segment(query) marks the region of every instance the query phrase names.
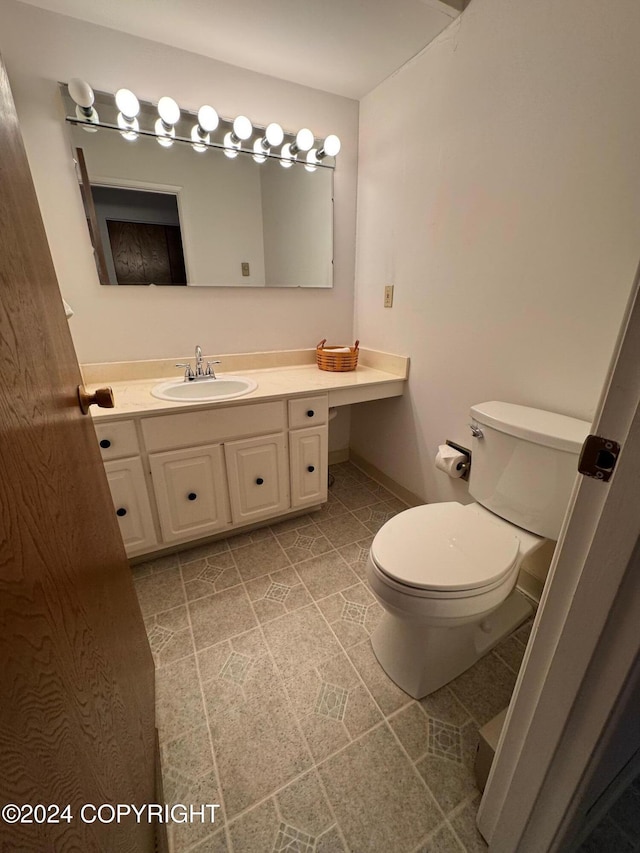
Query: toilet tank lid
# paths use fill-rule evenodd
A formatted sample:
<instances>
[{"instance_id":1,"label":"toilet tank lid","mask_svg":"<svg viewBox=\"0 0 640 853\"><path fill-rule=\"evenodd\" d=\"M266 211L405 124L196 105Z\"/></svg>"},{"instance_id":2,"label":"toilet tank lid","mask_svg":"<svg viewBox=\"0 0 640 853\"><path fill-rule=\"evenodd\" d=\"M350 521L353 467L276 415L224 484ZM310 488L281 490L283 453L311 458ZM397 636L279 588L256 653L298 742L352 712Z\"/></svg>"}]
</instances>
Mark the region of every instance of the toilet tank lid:
<instances>
[{"instance_id":1,"label":"toilet tank lid","mask_svg":"<svg viewBox=\"0 0 640 853\"><path fill-rule=\"evenodd\" d=\"M470 412L473 420L507 434L538 444L577 454L590 431L591 424L585 421L551 412L505 402L489 401L472 406Z\"/></svg>"}]
</instances>

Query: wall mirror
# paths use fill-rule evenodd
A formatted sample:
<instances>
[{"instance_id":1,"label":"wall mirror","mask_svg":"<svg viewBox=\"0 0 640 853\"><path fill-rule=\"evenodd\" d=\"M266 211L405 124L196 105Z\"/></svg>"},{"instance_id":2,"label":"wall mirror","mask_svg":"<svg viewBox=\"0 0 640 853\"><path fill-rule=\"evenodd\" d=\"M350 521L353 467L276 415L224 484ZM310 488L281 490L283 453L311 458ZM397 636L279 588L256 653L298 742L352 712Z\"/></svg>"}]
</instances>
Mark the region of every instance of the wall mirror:
<instances>
[{"instance_id":1,"label":"wall mirror","mask_svg":"<svg viewBox=\"0 0 640 853\"><path fill-rule=\"evenodd\" d=\"M302 162L284 169L276 157L256 162L249 149L230 159L220 147L195 150L190 137L197 116L182 110L175 126L176 139L169 147L160 144L152 132L132 134L132 139L124 138L117 124L118 111L112 95L95 93L95 107L99 114L99 126L77 123L75 107L64 85L60 86L101 285L148 285L325 288L333 286L333 168L319 167L310 172ZM154 105L141 103L140 128L153 128L159 113Z\"/></svg>"}]
</instances>

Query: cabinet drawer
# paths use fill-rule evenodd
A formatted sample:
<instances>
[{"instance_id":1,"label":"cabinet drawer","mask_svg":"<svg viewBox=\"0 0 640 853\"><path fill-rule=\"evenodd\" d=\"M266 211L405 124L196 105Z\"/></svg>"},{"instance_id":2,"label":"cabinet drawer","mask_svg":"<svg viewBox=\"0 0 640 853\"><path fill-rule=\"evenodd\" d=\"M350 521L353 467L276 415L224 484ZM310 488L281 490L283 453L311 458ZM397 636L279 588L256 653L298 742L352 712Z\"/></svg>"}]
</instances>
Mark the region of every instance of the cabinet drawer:
<instances>
[{"instance_id":1,"label":"cabinet drawer","mask_svg":"<svg viewBox=\"0 0 640 853\"><path fill-rule=\"evenodd\" d=\"M283 434L279 434L241 441L226 443L224 447L228 478L232 517L234 523L245 523L275 515L289 508L288 468L287 464L285 439Z\"/></svg>"},{"instance_id":2,"label":"cabinet drawer","mask_svg":"<svg viewBox=\"0 0 640 853\"><path fill-rule=\"evenodd\" d=\"M325 502L327 498L328 460L328 426L292 431L289 436L290 444L291 506L295 508Z\"/></svg>"},{"instance_id":3,"label":"cabinet drawer","mask_svg":"<svg viewBox=\"0 0 640 853\"><path fill-rule=\"evenodd\" d=\"M300 428L327 423L328 417L328 399L327 395L316 396L310 397L292 399L288 401L289 426L292 429Z\"/></svg>"},{"instance_id":4,"label":"cabinet drawer","mask_svg":"<svg viewBox=\"0 0 640 853\"><path fill-rule=\"evenodd\" d=\"M103 460L117 459L134 456L140 453L134 420L119 421L102 424L94 424Z\"/></svg>"},{"instance_id":5,"label":"cabinet drawer","mask_svg":"<svg viewBox=\"0 0 640 853\"><path fill-rule=\"evenodd\" d=\"M145 418L141 423L146 447L151 452L218 442L225 439L278 432L285 428L285 405L283 400L264 403L217 408L193 412Z\"/></svg>"},{"instance_id":6,"label":"cabinet drawer","mask_svg":"<svg viewBox=\"0 0 640 853\"><path fill-rule=\"evenodd\" d=\"M149 458L163 539L168 542L189 538L197 538L225 528L230 520L222 445L217 444L192 449L153 454Z\"/></svg>"},{"instance_id":7,"label":"cabinet drawer","mask_svg":"<svg viewBox=\"0 0 640 853\"><path fill-rule=\"evenodd\" d=\"M105 468L109 485L125 548L128 555L143 552L154 546L157 541L141 460L137 458L105 462Z\"/></svg>"}]
</instances>

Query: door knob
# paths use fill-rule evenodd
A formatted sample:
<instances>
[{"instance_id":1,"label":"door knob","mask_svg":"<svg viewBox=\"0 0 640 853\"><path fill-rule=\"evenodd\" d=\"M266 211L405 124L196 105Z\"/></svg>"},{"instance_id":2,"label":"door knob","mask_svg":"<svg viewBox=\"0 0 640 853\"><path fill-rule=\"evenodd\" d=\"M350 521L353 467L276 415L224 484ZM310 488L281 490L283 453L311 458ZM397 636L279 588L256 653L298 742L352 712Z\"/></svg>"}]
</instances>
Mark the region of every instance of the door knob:
<instances>
[{"instance_id":1,"label":"door knob","mask_svg":"<svg viewBox=\"0 0 640 853\"><path fill-rule=\"evenodd\" d=\"M78 386L78 398L80 407L83 414L88 414L90 406L94 404L101 408L114 408L115 403L112 388L108 387L97 389L93 392L89 392L82 386Z\"/></svg>"}]
</instances>

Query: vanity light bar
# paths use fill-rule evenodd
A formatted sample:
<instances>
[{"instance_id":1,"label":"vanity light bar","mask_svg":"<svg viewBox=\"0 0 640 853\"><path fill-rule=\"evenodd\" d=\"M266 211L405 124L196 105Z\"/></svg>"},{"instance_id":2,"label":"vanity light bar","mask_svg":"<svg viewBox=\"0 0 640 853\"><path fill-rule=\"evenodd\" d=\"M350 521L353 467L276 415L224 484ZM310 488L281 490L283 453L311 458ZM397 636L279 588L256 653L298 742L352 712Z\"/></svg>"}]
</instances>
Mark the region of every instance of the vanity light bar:
<instances>
[{"instance_id":1,"label":"vanity light bar","mask_svg":"<svg viewBox=\"0 0 640 853\"><path fill-rule=\"evenodd\" d=\"M161 97L157 106L158 116L151 131L140 127L139 118L141 106L135 94L130 89L119 89L114 96L118 112L115 124L100 121L94 106L95 96L89 84L78 78L73 78L66 87L76 106L75 117L67 115L67 122L80 125L86 130L94 132L100 127L118 130L126 141L134 141L140 136L155 137L160 146L171 147L175 141L190 144L196 152L203 152L210 148L222 149L227 158L235 158L240 153L250 154L259 164L270 158L279 160L283 167L288 168L298 161L310 172L319 168L336 168L322 160L327 156L335 158L340 150L340 141L336 135L330 134L318 146L311 130L303 127L296 135L289 133L290 141L285 143L285 133L279 123L270 123L265 129L254 127L246 116L240 115L233 120L221 119L213 107L206 105L201 107L188 137L178 135L175 128L181 117L180 107L173 98L166 96ZM213 141L211 134L217 130L221 121L227 126L222 141Z\"/></svg>"}]
</instances>

